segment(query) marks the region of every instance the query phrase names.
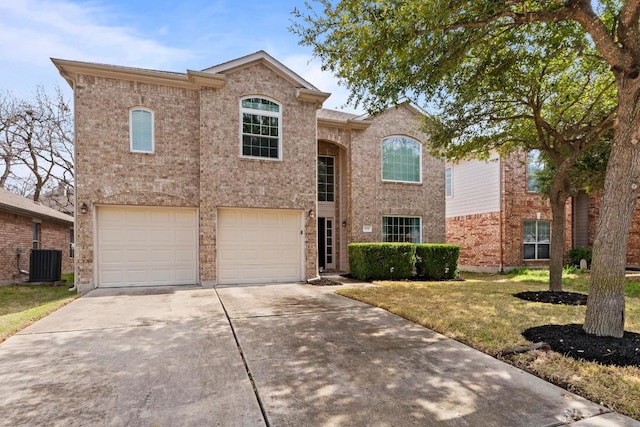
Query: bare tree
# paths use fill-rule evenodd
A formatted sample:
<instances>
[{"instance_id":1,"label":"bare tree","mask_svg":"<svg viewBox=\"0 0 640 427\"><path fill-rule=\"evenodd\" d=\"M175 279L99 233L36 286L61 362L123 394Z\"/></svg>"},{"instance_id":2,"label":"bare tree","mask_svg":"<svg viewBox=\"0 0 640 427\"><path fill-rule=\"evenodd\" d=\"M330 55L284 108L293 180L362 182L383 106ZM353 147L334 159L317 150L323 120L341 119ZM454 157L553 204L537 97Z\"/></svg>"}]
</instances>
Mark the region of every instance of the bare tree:
<instances>
[{"instance_id":1,"label":"bare tree","mask_svg":"<svg viewBox=\"0 0 640 427\"><path fill-rule=\"evenodd\" d=\"M69 205L74 182L73 129L73 114L59 87L53 95L49 95L42 87L38 87L33 98L28 100L16 98L8 94L0 95L0 155L4 168L0 176L0 186L23 195L28 195L36 201L40 200L43 193L55 193L55 202L64 205ZM67 198L65 202L60 197L61 190Z\"/></svg>"}]
</instances>

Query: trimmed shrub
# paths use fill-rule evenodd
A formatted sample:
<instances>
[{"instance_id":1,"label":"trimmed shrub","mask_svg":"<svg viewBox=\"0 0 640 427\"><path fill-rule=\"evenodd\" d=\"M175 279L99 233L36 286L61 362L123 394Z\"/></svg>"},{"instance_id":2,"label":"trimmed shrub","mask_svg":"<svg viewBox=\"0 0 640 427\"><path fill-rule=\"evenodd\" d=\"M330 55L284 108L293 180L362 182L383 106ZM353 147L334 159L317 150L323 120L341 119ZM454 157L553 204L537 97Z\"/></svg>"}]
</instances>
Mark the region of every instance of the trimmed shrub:
<instances>
[{"instance_id":1,"label":"trimmed shrub","mask_svg":"<svg viewBox=\"0 0 640 427\"><path fill-rule=\"evenodd\" d=\"M456 277L460 249L458 245L440 244L418 244L416 247L416 271L418 276L428 278L426 279L441 280L452 279Z\"/></svg>"},{"instance_id":2,"label":"trimmed shrub","mask_svg":"<svg viewBox=\"0 0 640 427\"><path fill-rule=\"evenodd\" d=\"M408 243L353 243L348 245L349 253L349 263L351 271L351 275L355 278L361 280L392 280L407 279L412 277L415 263L415 245Z\"/></svg>"},{"instance_id":3,"label":"trimmed shrub","mask_svg":"<svg viewBox=\"0 0 640 427\"><path fill-rule=\"evenodd\" d=\"M592 252L591 248L585 247L576 247L569 251L568 255L570 264L579 267L581 259L586 259L588 268L590 268L592 259Z\"/></svg>"}]
</instances>

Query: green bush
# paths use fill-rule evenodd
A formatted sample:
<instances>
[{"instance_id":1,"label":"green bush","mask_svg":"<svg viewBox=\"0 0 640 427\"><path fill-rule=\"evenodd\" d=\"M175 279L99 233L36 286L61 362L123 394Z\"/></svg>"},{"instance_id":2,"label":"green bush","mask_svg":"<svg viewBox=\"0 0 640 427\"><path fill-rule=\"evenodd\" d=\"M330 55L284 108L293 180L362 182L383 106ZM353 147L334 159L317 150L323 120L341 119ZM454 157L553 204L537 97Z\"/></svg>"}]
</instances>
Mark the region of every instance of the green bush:
<instances>
[{"instance_id":1,"label":"green bush","mask_svg":"<svg viewBox=\"0 0 640 427\"><path fill-rule=\"evenodd\" d=\"M395 280L412 278L415 261L415 245L408 243L353 243L349 245L349 262L352 276L357 279L362 280Z\"/></svg>"},{"instance_id":2,"label":"green bush","mask_svg":"<svg viewBox=\"0 0 640 427\"><path fill-rule=\"evenodd\" d=\"M440 244L383 243L354 243L349 245L349 260L352 277L361 280L393 280L410 279L416 274L421 278L433 280L445 280L455 278L457 272L459 252L459 246Z\"/></svg>"},{"instance_id":3,"label":"green bush","mask_svg":"<svg viewBox=\"0 0 640 427\"><path fill-rule=\"evenodd\" d=\"M417 275L428 279L437 280L443 280L452 279L456 277L460 249L459 246L444 244L418 244L416 247L416 269Z\"/></svg>"},{"instance_id":4,"label":"green bush","mask_svg":"<svg viewBox=\"0 0 640 427\"><path fill-rule=\"evenodd\" d=\"M592 252L591 248L585 247L576 247L569 251L568 255L569 257L569 264L574 265L579 267L581 259L585 259L587 262L587 267L590 268L592 259Z\"/></svg>"}]
</instances>

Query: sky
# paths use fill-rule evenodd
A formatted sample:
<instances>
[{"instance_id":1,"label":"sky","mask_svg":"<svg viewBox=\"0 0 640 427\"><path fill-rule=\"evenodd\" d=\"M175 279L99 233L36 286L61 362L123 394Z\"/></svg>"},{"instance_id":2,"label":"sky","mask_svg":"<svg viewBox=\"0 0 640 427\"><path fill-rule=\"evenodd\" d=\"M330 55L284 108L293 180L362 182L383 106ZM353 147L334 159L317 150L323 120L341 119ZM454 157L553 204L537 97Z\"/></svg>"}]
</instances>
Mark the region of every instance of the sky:
<instances>
[{"instance_id":1,"label":"sky","mask_svg":"<svg viewBox=\"0 0 640 427\"><path fill-rule=\"evenodd\" d=\"M359 112L345 105L348 94L331 74L320 71L320 62L313 57L311 48L298 45L298 37L289 31L293 18L291 11L295 8L304 9L304 0L271 0L265 1L228 0L0 0L0 91L24 98L32 96L39 85L51 93L59 86L70 100L71 89L49 59L55 58L179 72L204 69L261 50L265 51L321 90L332 94L323 107L350 112Z\"/></svg>"}]
</instances>

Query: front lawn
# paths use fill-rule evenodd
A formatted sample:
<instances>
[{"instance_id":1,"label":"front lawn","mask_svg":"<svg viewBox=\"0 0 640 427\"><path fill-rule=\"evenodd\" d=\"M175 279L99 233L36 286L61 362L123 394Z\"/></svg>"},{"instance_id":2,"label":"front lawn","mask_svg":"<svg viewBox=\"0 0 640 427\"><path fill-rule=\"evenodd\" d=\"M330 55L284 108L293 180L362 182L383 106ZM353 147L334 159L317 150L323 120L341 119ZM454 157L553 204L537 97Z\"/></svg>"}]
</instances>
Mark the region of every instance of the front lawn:
<instances>
[{"instance_id":1,"label":"front lawn","mask_svg":"<svg viewBox=\"0 0 640 427\"><path fill-rule=\"evenodd\" d=\"M49 314L76 298L77 292L70 292L66 286L28 285L19 284L21 285L0 286L0 342L4 341L10 336L21 330Z\"/></svg>"},{"instance_id":2,"label":"front lawn","mask_svg":"<svg viewBox=\"0 0 640 427\"><path fill-rule=\"evenodd\" d=\"M548 272L524 272L512 276L499 275L463 274L464 281L434 282L376 282L381 286L338 290L338 293L382 308L501 359L595 402L602 404L613 410L640 420L640 366L608 366L597 363L574 359L553 351L536 350L504 356L498 356L502 351L530 343L520 334L527 329L538 326L583 323L586 306L560 305L526 301L512 296L521 291L547 291ZM640 333L640 284L637 277L630 279L625 289L627 298L625 332ZM587 293L589 280L588 274L564 275L564 291Z\"/></svg>"}]
</instances>

